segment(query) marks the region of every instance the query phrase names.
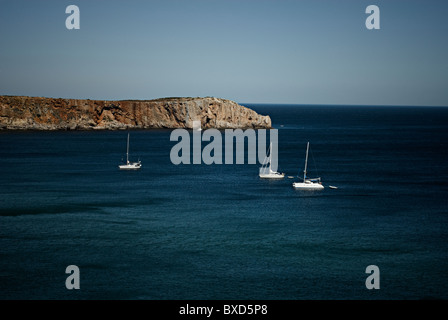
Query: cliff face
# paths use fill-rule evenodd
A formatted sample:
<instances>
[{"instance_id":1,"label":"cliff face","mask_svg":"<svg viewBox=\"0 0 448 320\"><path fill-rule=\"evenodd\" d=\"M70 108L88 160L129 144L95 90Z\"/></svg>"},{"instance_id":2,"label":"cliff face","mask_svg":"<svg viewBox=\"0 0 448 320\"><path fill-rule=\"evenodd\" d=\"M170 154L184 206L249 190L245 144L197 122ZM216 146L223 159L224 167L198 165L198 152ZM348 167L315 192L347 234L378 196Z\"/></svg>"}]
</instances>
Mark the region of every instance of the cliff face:
<instances>
[{"instance_id":1,"label":"cliff face","mask_svg":"<svg viewBox=\"0 0 448 320\"><path fill-rule=\"evenodd\" d=\"M229 100L210 97L202 98L167 98L152 100L131 100L113 101L91 100L63 99L16 96L0 96L0 129L17 130L77 130L106 129L113 130L117 129L181 128L193 128L193 121L201 121L201 128L206 129L210 128L223 129L271 128L271 120L269 116L261 116L254 111Z\"/></svg>"}]
</instances>

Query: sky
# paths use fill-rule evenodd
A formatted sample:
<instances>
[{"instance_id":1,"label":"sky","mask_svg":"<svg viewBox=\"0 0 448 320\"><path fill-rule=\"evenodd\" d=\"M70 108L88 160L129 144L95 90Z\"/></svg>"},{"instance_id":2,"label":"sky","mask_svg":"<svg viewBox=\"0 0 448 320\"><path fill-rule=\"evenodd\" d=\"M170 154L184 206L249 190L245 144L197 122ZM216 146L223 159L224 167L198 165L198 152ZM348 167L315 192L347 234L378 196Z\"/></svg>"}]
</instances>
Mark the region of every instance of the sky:
<instances>
[{"instance_id":1,"label":"sky","mask_svg":"<svg viewBox=\"0 0 448 320\"><path fill-rule=\"evenodd\" d=\"M368 0L159 0L155 1L45 0L0 0L0 95L16 95L105 100L148 99L167 97L199 97L212 96L247 103L448 106L448 1L432 0ZM365 22L369 15L365 12L368 5L377 5L380 11L380 29L367 30ZM80 11L80 29L66 29L66 20L70 15L65 12L68 5L77 5Z\"/></svg>"}]
</instances>

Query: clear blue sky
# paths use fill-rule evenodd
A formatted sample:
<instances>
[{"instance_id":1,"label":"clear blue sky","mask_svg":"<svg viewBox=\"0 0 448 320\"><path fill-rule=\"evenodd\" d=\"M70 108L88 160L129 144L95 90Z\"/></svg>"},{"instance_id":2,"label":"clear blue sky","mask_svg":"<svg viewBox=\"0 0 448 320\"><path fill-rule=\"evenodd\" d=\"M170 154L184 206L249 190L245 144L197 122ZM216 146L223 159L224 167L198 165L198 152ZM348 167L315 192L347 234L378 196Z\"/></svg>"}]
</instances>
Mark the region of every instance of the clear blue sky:
<instances>
[{"instance_id":1,"label":"clear blue sky","mask_svg":"<svg viewBox=\"0 0 448 320\"><path fill-rule=\"evenodd\" d=\"M173 96L212 96L234 100L241 103L346 104L375 105L423 105L448 106L448 1L306 0L240 0L78 1L72 0L42 1L0 0L0 94L93 99L149 99ZM375 3L380 9L380 30L369 30L365 27L366 7ZM80 8L80 30L68 30L65 26L67 15L64 10L71 3Z\"/></svg>"}]
</instances>

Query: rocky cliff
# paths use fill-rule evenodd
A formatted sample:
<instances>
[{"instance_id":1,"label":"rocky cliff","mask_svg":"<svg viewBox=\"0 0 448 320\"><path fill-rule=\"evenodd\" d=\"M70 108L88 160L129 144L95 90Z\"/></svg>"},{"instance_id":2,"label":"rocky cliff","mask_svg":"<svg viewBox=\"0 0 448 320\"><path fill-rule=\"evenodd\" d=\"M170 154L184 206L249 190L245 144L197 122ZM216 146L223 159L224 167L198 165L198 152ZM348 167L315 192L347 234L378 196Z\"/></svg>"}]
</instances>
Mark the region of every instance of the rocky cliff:
<instances>
[{"instance_id":1,"label":"rocky cliff","mask_svg":"<svg viewBox=\"0 0 448 320\"><path fill-rule=\"evenodd\" d=\"M202 98L167 98L152 100L124 100L118 101L86 100L16 96L0 96L0 129L17 130L51 130L130 129L169 128L192 128L194 120L199 120L203 129L213 128L222 129L230 128L234 129L239 128L243 129L252 128L271 128L271 120L269 116L263 116L250 109L229 100L210 97Z\"/></svg>"}]
</instances>

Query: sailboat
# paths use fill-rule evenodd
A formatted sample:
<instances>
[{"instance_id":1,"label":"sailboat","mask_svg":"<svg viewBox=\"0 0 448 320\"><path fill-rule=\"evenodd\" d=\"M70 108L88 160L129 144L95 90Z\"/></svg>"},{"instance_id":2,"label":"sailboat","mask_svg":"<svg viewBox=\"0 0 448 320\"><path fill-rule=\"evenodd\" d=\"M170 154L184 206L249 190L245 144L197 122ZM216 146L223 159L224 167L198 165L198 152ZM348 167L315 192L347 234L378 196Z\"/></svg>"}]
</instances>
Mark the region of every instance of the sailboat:
<instances>
[{"instance_id":1,"label":"sailboat","mask_svg":"<svg viewBox=\"0 0 448 320\"><path fill-rule=\"evenodd\" d=\"M293 185L294 188L304 190L319 190L324 189L324 187L321 182L321 178L315 178L311 179L306 177L307 171L308 154L309 150L309 141L307 144L306 154L305 165L304 171L303 182L294 182Z\"/></svg>"},{"instance_id":2,"label":"sailboat","mask_svg":"<svg viewBox=\"0 0 448 320\"><path fill-rule=\"evenodd\" d=\"M140 169L142 165L140 160L137 162L130 162L129 159L129 134L128 132L127 144L126 163L126 164L119 165L119 169L122 170L135 170Z\"/></svg>"},{"instance_id":3,"label":"sailboat","mask_svg":"<svg viewBox=\"0 0 448 320\"><path fill-rule=\"evenodd\" d=\"M259 177L261 178L276 179L280 179L284 178L284 173L281 173L273 171L271 167L271 154L272 142L268 150L268 155L266 155L261 168L259 170Z\"/></svg>"}]
</instances>

